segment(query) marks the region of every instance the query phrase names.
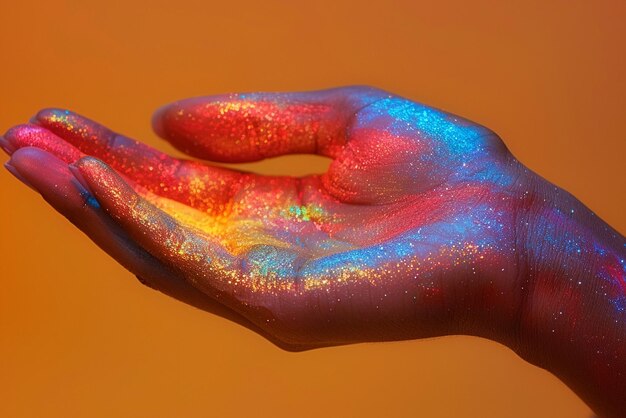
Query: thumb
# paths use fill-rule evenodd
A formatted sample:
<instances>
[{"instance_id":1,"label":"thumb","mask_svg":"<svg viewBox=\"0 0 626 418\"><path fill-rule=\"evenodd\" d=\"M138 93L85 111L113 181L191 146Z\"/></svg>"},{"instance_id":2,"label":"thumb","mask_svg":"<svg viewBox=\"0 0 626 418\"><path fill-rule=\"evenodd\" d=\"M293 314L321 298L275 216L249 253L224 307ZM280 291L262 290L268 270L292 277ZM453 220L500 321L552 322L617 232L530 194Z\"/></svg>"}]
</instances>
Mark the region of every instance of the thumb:
<instances>
[{"instance_id":1,"label":"thumb","mask_svg":"<svg viewBox=\"0 0 626 418\"><path fill-rule=\"evenodd\" d=\"M153 118L153 127L156 133L179 149L196 157L214 161L234 163L256 161L283 154L308 153L334 157L346 141L346 127L357 110L388 94L383 91L367 87L344 87L334 89L295 93L265 93L220 95L185 99L159 108Z\"/></svg>"}]
</instances>

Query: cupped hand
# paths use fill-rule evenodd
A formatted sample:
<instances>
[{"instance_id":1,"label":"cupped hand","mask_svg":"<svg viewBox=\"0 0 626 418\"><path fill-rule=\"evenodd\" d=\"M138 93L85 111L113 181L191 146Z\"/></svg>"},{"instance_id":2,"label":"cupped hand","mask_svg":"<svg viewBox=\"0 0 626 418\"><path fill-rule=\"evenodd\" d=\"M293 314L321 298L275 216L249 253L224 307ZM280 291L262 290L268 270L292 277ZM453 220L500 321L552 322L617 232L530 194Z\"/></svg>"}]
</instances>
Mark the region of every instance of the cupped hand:
<instances>
[{"instance_id":1,"label":"cupped hand","mask_svg":"<svg viewBox=\"0 0 626 418\"><path fill-rule=\"evenodd\" d=\"M174 158L110 130L75 113L59 109L43 109L30 123L9 129L0 143L12 157L6 168L40 193L49 203L146 284L189 303L241 323L286 348L299 349L364 341L404 339L458 333L482 335L502 340L502 330L515 329L523 305L517 225L527 199L529 185L519 180L521 168L492 131L459 117L372 88L350 87L305 93L237 94L182 100L158 110L153 122L157 133L191 156L217 162L240 163L293 153L319 154L333 159L327 173L302 177L266 176L236 171L202 162Z\"/></svg>"}]
</instances>

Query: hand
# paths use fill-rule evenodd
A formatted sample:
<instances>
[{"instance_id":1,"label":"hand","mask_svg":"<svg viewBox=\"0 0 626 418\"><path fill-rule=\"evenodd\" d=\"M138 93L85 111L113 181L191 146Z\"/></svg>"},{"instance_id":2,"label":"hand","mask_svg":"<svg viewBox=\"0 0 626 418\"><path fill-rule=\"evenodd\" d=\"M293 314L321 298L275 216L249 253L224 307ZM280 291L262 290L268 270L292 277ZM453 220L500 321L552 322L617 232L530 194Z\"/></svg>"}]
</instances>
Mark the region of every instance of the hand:
<instances>
[{"instance_id":1,"label":"hand","mask_svg":"<svg viewBox=\"0 0 626 418\"><path fill-rule=\"evenodd\" d=\"M307 346L432 335L448 331L443 323L457 321L469 308L484 316L492 309L487 300L476 307L475 298L486 293L510 295L517 285L513 223L519 202L509 191L515 179L505 147L489 130L461 119L371 88L348 88L302 94L233 95L185 100L161 109L153 122L158 133L192 156L223 162L245 162L288 153L317 153L334 159L327 174L300 178L263 176L237 172L191 161L174 159L71 112L53 109L41 111L30 125L16 126L5 135L13 169L72 221L144 281L159 290L176 282L176 296L186 300L190 292L227 307L286 345ZM508 316L515 317L515 305Z\"/></svg>"},{"instance_id":2,"label":"hand","mask_svg":"<svg viewBox=\"0 0 626 418\"><path fill-rule=\"evenodd\" d=\"M559 205L543 203L550 193L546 183L517 163L494 132L466 120L371 88L344 88L308 93L230 95L183 100L159 110L153 122L157 133L190 155L213 161L236 163L293 153L316 153L334 159L327 173L299 178L261 176L170 157L66 110L42 110L31 124L11 128L0 143L12 156L8 168L146 284L182 300L245 325L287 349L295 350L365 341L396 340L459 333L479 335L501 341L545 368L542 355L537 354L536 328L547 322L534 314L545 315L553 308L537 305L534 290L551 280L550 274L537 275L533 268L550 273L554 258L532 250L528 240L537 234L535 215Z\"/></svg>"}]
</instances>

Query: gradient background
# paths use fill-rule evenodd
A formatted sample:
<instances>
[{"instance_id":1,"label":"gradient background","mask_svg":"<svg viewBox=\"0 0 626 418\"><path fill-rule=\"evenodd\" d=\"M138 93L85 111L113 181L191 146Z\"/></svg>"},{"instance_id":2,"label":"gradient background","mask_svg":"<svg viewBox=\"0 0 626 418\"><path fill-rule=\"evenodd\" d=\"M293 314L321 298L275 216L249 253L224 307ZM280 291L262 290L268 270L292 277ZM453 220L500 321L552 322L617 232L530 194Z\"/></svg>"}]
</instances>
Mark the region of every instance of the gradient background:
<instances>
[{"instance_id":1,"label":"gradient background","mask_svg":"<svg viewBox=\"0 0 626 418\"><path fill-rule=\"evenodd\" d=\"M0 68L0 131L27 120L42 106L68 107L122 132L177 155L170 146L150 132L149 117L156 107L179 98L236 91L279 91L316 89L349 84L374 85L466 117L496 130L521 162L572 193L613 226L624 233L624 156L626 152L626 53L626 3L621 1L504 1L352 1L176 2L68 1L32 2L0 0L0 47L3 61ZM51 208L41 198L0 169L0 280L0 417L227 417L254 416L295 417L590 417L591 411L555 377L526 363L504 346L476 338L452 337L422 341L359 345L294 354L281 351L250 331L166 297L143 286ZM322 158L291 156L244 166L263 173L302 174L323 171L328 162Z\"/></svg>"}]
</instances>

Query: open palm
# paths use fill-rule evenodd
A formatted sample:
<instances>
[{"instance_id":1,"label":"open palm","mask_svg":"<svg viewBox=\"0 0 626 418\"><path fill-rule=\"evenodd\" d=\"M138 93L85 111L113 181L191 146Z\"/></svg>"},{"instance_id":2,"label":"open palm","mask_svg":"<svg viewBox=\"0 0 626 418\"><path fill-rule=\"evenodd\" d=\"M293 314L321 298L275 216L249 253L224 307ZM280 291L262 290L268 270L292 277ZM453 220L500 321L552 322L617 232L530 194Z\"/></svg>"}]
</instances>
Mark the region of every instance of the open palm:
<instances>
[{"instance_id":1,"label":"open palm","mask_svg":"<svg viewBox=\"0 0 626 418\"><path fill-rule=\"evenodd\" d=\"M153 125L159 134L190 155L212 161L235 163L254 161L285 154L314 153L334 159L327 173L298 178L262 176L170 157L71 112L57 109L42 110L31 123L11 128L0 143L12 156L9 168L147 285L248 326L284 347L294 349L361 341L402 339L468 331L462 323L488 323L487 329L513 321L519 310L515 229L518 210L523 204L516 181L519 167L497 136L485 128L458 117L371 88L351 87L306 93L240 94L188 99L167 106L156 113ZM479 326L470 332L490 335Z\"/></svg>"}]
</instances>

